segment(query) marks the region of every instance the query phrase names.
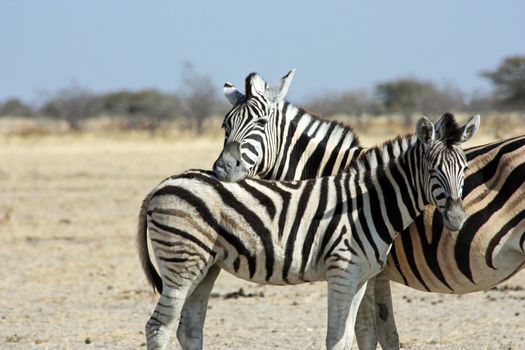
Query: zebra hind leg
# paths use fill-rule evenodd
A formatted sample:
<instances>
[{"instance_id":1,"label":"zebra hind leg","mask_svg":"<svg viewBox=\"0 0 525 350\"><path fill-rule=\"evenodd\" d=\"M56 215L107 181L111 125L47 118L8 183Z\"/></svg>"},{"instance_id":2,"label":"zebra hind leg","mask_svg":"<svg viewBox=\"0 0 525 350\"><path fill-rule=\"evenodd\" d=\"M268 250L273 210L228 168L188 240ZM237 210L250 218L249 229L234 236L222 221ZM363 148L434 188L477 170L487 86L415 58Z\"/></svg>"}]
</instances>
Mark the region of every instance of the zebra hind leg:
<instances>
[{"instance_id":1,"label":"zebra hind leg","mask_svg":"<svg viewBox=\"0 0 525 350\"><path fill-rule=\"evenodd\" d=\"M170 265L168 269L171 273L171 276L163 276L163 289L162 294L152 315L147 323L145 328L147 341L147 350L164 350L168 343L170 335L174 327L179 320L183 308L186 301L198 284L204 279L208 272L209 268L208 266L198 270L194 269L188 270L187 266L180 265L182 273L176 274L178 263ZM192 266L198 268L197 264ZM158 262L162 264L162 259Z\"/></svg>"},{"instance_id":2,"label":"zebra hind leg","mask_svg":"<svg viewBox=\"0 0 525 350\"><path fill-rule=\"evenodd\" d=\"M169 338L175 324L178 320L187 295L190 291L191 285L183 286L185 287L175 289L164 285L162 294L153 313L147 323L145 329L146 333L147 345L147 350L164 350L168 344Z\"/></svg>"},{"instance_id":3,"label":"zebra hind leg","mask_svg":"<svg viewBox=\"0 0 525 350\"><path fill-rule=\"evenodd\" d=\"M207 309L208 300L215 281L220 271L220 266L214 265L209 270L207 274L188 297L183 307L180 320L177 331L177 337L183 350L199 350L203 348L203 330Z\"/></svg>"}]
</instances>

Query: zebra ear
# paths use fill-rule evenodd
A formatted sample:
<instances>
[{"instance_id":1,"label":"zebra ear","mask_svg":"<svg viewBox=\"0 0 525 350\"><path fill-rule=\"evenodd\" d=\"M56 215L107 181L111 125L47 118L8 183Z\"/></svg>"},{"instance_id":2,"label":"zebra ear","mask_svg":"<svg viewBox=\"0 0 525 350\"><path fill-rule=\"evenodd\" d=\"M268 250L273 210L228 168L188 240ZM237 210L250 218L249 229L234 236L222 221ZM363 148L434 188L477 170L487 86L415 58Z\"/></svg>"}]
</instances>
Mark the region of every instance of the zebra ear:
<instances>
[{"instance_id":1,"label":"zebra ear","mask_svg":"<svg viewBox=\"0 0 525 350\"><path fill-rule=\"evenodd\" d=\"M277 103L283 100L287 93L295 72L295 69L291 69L286 75L282 77L278 83L268 88L265 92L265 96L269 98L272 102Z\"/></svg>"},{"instance_id":2,"label":"zebra ear","mask_svg":"<svg viewBox=\"0 0 525 350\"><path fill-rule=\"evenodd\" d=\"M444 114L439 117L439 119L434 123L435 137L439 139L443 139L444 135L445 114Z\"/></svg>"},{"instance_id":3,"label":"zebra ear","mask_svg":"<svg viewBox=\"0 0 525 350\"><path fill-rule=\"evenodd\" d=\"M246 96L236 89L234 85L228 82L226 82L223 89L224 93L225 96L232 105L235 105L241 100Z\"/></svg>"},{"instance_id":4,"label":"zebra ear","mask_svg":"<svg viewBox=\"0 0 525 350\"><path fill-rule=\"evenodd\" d=\"M416 134L418 138L422 143L427 144L433 141L435 137L434 125L433 124L429 119L423 116L423 117L418 120L416 127Z\"/></svg>"},{"instance_id":5,"label":"zebra ear","mask_svg":"<svg viewBox=\"0 0 525 350\"><path fill-rule=\"evenodd\" d=\"M480 125L480 115L478 114L476 115L471 117L461 128L461 134L460 141L458 142L462 143L468 141L477 131Z\"/></svg>"},{"instance_id":6,"label":"zebra ear","mask_svg":"<svg viewBox=\"0 0 525 350\"><path fill-rule=\"evenodd\" d=\"M252 96L261 95L265 93L265 92L268 88L268 86L266 82L258 73L254 72L248 75L245 80L245 91L248 98Z\"/></svg>"}]
</instances>

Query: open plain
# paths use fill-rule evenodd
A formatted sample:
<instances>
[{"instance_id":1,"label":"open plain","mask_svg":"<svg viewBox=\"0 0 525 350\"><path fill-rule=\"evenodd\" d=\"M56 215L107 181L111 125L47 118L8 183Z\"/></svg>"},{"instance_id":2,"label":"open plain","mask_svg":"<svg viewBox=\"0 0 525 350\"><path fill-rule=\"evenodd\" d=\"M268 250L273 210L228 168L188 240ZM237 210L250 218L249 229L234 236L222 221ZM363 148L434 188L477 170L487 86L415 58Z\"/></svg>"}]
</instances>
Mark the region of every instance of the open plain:
<instances>
[{"instance_id":1,"label":"open plain","mask_svg":"<svg viewBox=\"0 0 525 350\"><path fill-rule=\"evenodd\" d=\"M210 168L222 145L222 138L194 138L105 137L65 135L33 138L8 138L0 140L0 349L130 349L145 348L144 326L158 300L146 282L139 264L135 243L137 215L140 203L145 194L164 178L190 168ZM222 272L210 300L205 332L205 349L323 349L326 327L326 292L324 283L285 287L260 286L239 280ZM394 302L402 349L522 349L525 343L525 271L516 276L491 290L465 295L448 295L424 293L393 284ZM370 145L387 137L362 138L363 144ZM474 143L490 141L490 136L475 137ZM177 343L174 333L172 343Z\"/></svg>"}]
</instances>

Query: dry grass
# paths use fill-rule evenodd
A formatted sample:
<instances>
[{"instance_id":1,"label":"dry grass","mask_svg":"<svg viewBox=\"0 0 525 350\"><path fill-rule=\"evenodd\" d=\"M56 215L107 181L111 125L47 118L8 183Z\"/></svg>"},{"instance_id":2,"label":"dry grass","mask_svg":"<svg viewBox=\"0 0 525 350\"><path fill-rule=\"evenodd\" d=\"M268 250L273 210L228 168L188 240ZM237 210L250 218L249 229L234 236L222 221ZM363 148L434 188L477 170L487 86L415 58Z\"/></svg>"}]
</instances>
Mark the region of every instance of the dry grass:
<instances>
[{"instance_id":1,"label":"dry grass","mask_svg":"<svg viewBox=\"0 0 525 350\"><path fill-rule=\"evenodd\" d=\"M340 115L333 118L353 127L356 134L362 138L362 143L367 146L371 146L382 142L392 137L397 134L404 134L413 132L418 117L413 117L409 126L405 125L404 118L400 115L392 115L376 117L365 116L355 117ZM489 142L493 140L516 136L525 134L525 113L513 112L515 113L496 113L486 114L481 116L481 125L476 137L467 145L474 145ZM465 122L471 116L466 114L456 113L455 115L459 122ZM436 120L435 116L429 116L430 120Z\"/></svg>"},{"instance_id":2,"label":"dry grass","mask_svg":"<svg viewBox=\"0 0 525 350\"><path fill-rule=\"evenodd\" d=\"M113 117L102 116L85 120L81 125L80 131L72 131L66 122L52 119L40 118L4 117L0 119L0 135L3 139L32 138L30 137L42 138L72 134L76 137L97 137L142 139L157 138L163 138L173 140L201 137L212 138L223 138L223 132L221 128L223 116L216 116L208 119L204 125L204 135L197 135L188 127L187 123L181 120L175 121L164 121L157 130L153 131L134 129L130 129L127 119L123 117ZM418 117L413 116L411 123L407 126L403 117L399 115L369 116L365 115L361 116L336 115L330 118L344 123L353 127L355 131L364 141L365 145L370 146L381 142L397 134L405 134L413 131ZM525 112L513 112L511 113L491 113L482 115L482 123L475 142L481 143L491 140L525 134ZM466 121L469 115L458 113L456 115L460 121Z\"/></svg>"},{"instance_id":3,"label":"dry grass","mask_svg":"<svg viewBox=\"0 0 525 350\"><path fill-rule=\"evenodd\" d=\"M124 133L112 135L88 132L80 134L24 136L11 135L0 140L0 341L1 349L128 349L144 347L143 327L156 302L139 266L135 245L136 216L142 197L163 178L190 168L210 168L222 145L222 136L195 140L188 135L174 138L150 136L144 133ZM214 290L205 331L206 349L320 349L324 345L326 315L326 291L323 283L281 288L252 285L222 273ZM396 314L403 347L409 349L519 349L525 342L525 330L523 320L525 300L525 276L523 272L503 285L510 288L460 296L427 294L398 286L393 287ZM240 289L255 297L232 299L224 296ZM363 137L364 144L377 141Z\"/></svg>"}]
</instances>

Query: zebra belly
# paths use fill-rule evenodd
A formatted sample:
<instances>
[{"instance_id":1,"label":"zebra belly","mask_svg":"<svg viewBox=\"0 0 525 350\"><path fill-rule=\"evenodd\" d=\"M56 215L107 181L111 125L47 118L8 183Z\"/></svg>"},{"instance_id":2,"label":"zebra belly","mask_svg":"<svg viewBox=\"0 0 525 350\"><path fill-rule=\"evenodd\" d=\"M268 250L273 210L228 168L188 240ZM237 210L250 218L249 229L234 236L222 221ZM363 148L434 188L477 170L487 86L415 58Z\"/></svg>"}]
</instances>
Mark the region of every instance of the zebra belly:
<instances>
[{"instance_id":1,"label":"zebra belly","mask_svg":"<svg viewBox=\"0 0 525 350\"><path fill-rule=\"evenodd\" d=\"M388 258L387 265L379 277L394 281L422 291L445 293L467 293L485 290L513 276L525 267L525 253L519 246L520 239L525 233L525 227L519 226L496 240L495 227L489 223L480 229L468 245L463 235L463 230L458 233L447 232L439 237L432 237L428 241L436 240L440 244L432 245L426 244L418 233L412 231L410 236L403 239L396 239L391 253Z\"/></svg>"},{"instance_id":2,"label":"zebra belly","mask_svg":"<svg viewBox=\"0 0 525 350\"><path fill-rule=\"evenodd\" d=\"M272 268L268 269L264 258L264 254L258 254L254 273L251 273L249 259L243 256L229 257L223 260L216 262L220 267L235 276L247 281L260 284L281 285L293 285L317 281L321 281L325 280L325 275L324 271L319 271L308 266L303 273L300 273L300 264L294 261L287 270L288 272L284 274L285 259L282 255L276 254L273 261Z\"/></svg>"},{"instance_id":3,"label":"zebra belly","mask_svg":"<svg viewBox=\"0 0 525 350\"><path fill-rule=\"evenodd\" d=\"M425 292L456 294L471 293L486 290L512 277L525 268L525 259L515 259L512 263L495 269L485 268L476 271L476 280L473 282L465 277L461 272L456 270L446 275L446 281L448 285L445 284L433 274L425 275L420 273L419 278L412 272L405 272L402 274L394 267L389 265L379 274L377 278L386 279Z\"/></svg>"}]
</instances>

